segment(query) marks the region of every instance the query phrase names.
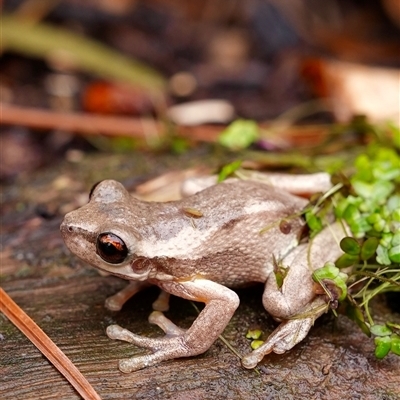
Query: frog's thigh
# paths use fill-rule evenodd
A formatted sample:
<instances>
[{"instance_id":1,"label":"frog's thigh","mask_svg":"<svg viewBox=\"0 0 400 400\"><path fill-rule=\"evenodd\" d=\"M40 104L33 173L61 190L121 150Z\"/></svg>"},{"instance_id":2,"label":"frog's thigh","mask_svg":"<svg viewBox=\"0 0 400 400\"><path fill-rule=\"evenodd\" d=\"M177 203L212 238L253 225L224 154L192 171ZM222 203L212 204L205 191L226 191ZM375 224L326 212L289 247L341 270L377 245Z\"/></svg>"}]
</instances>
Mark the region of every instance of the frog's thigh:
<instances>
[{"instance_id":1,"label":"frog's thigh","mask_svg":"<svg viewBox=\"0 0 400 400\"><path fill-rule=\"evenodd\" d=\"M286 319L298 313L309 303L313 300L314 296L312 274L315 269L323 267L327 261L335 262L343 253L339 244L342 238L347 237L346 228L341 222L336 222L325 228L319 233L308 243L300 245L291 252L281 262L282 266L290 268L284 280L281 288L278 287L274 273L271 274L266 283L263 298L263 304L266 310L273 316L278 319Z\"/></svg>"},{"instance_id":2,"label":"frog's thigh","mask_svg":"<svg viewBox=\"0 0 400 400\"><path fill-rule=\"evenodd\" d=\"M294 249L282 262L283 267L288 268L286 276L284 278L283 285L279 287L276 280L275 274L271 273L266 283L262 299L264 307L273 317L279 320L288 318L296 314L315 297L313 286L312 274L307 263L307 244L303 244Z\"/></svg>"},{"instance_id":3,"label":"frog's thigh","mask_svg":"<svg viewBox=\"0 0 400 400\"><path fill-rule=\"evenodd\" d=\"M347 234L340 223L335 223L321 231L309 244L300 245L287 256L281 263L285 266L291 266L281 288L278 288L274 274L268 279L263 296L264 307L275 317L283 321L268 338L264 344L242 359L243 365L247 368L253 368L267 354L271 352L282 353L290 349L305 337L316 319L327 310L326 302L323 296L317 296L313 293L311 275L312 271L330 261L334 262L342 253L338 242Z\"/></svg>"},{"instance_id":4,"label":"frog's thigh","mask_svg":"<svg viewBox=\"0 0 400 400\"><path fill-rule=\"evenodd\" d=\"M220 335L228 323L239 304L239 299L236 293L222 285L203 279L195 279L194 281L178 282L167 282L160 285L162 289L170 293L190 300L204 302L205 307L188 330L173 337L149 338L138 336L118 326L113 325L107 328L107 333L110 338L124 340L135 344L139 346L151 349L154 353L119 361L121 372L129 372L156 364L161 361L181 357L193 356L205 352Z\"/></svg>"}]
</instances>

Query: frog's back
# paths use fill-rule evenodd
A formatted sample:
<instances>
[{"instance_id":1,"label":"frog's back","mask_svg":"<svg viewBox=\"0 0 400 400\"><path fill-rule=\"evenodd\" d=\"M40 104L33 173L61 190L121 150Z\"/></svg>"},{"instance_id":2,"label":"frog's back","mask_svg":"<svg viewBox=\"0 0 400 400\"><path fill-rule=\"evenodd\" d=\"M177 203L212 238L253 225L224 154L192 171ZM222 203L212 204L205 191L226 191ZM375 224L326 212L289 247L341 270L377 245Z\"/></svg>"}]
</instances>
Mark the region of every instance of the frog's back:
<instances>
[{"instance_id":1,"label":"frog's back","mask_svg":"<svg viewBox=\"0 0 400 400\"><path fill-rule=\"evenodd\" d=\"M153 230L156 236L142 246L143 256L157 258L173 276L201 275L227 285L236 286L249 281L263 281L270 271L273 256L278 260L297 244L304 222L298 215L300 210L305 206L306 200L259 183L248 181L225 182L204 190L195 195L182 200L161 205ZM280 222L286 218L284 230ZM260 232L267 227L265 234Z\"/></svg>"},{"instance_id":2,"label":"frog's back","mask_svg":"<svg viewBox=\"0 0 400 400\"><path fill-rule=\"evenodd\" d=\"M308 202L304 199L284 191L278 190L265 184L247 180L238 180L217 184L181 201L181 207L192 208L201 212L204 217L204 221L215 223L218 222L221 226L233 219L246 217L251 214L267 211L272 214L284 212L294 213L303 208Z\"/></svg>"}]
</instances>

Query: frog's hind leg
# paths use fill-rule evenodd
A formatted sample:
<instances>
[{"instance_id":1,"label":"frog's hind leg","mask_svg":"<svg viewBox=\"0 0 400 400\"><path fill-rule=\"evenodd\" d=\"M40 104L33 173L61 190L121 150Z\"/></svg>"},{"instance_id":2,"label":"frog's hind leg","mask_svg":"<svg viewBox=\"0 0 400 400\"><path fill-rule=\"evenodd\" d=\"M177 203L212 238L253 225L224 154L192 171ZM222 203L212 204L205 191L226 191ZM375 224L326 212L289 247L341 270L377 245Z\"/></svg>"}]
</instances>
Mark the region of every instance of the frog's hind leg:
<instances>
[{"instance_id":1,"label":"frog's hind leg","mask_svg":"<svg viewBox=\"0 0 400 400\"><path fill-rule=\"evenodd\" d=\"M322 267L329 261L335 262L343 253L339 245L341 239L347 235L343 225L337 222L325 228L308 243L301 244L287 255L281 262L283 268L286 268L286 274L281 285L278 285L276 277L273 273L267 280L263 296L263 304L266 310L275 318L282 322L268 338L264 344L242 359L243 365L247 368L253 368L269 352L283 353L289 350L305 338L317 318L330 308L326 296L316 295L312 274L315 269Z\"/></svg>"},{"instance_id":2,"label":"frog's hind leg","mask_svg":"<svg viewBox=\"0 0 400 400\"><path fill-rule=\"evenodd\" d=\"M328 310L328 306L325 300L321 297L317 297L304 309L302 313L280 324L260 347L242 358L242 365L246 368L250 369L256 367L258 363L262 360L264 356L272 352L279 354L281 354L289 350L306 337L314 322L318 317Z\"/></svg>"},{"instance_id":3,"label":"frog's hind leg","mask_svg":"<svg viewBox=\"0 0 400 400\"><path fill-rule=\"evenodd\" d=\"M115 294L107 298L105 302L105 307L112 311L120 311L125 303L138 292L152 285L146 282L132 281L126 286L121 290ZM157 299L152 303L153 310L160 311L164 312L169 310L169 302L170 294L162 290L161 291Z\"/></svg>"}]
</instances>

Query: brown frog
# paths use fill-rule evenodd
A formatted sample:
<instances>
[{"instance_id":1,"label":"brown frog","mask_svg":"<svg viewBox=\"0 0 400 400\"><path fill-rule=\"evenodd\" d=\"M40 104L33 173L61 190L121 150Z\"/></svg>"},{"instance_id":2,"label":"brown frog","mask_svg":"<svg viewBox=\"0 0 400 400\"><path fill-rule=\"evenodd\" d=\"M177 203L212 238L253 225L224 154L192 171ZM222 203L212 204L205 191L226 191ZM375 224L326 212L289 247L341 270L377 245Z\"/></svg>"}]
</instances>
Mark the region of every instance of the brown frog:
<instances>
[{"instance_id":1,"label":"brown frog","mask_svg":"<svg viewBox=\"0 0 400 400\"><path fill-rule=\"evenodd\" d=\"M148 338L137 335L117 325L112 325L107 328L109 338L123 340L151 350L150 354L120 360L119 367L122 372L130 372L170 359L197 355L206 351L224 330L239 304L238 295L231 289L255 282L265 283L262 301L266 310L281 323L262 346L242 358L242 365L247 368L253 368L270 352L282 353L290 349L305 337L317 317L327 310L325 298L315 293L311 273L329 261L335 261L342 253L338 244L346 234L342 224L334 223L328 226L311 241L300 242L305 226L301 213L308 201L284 190L248 180L235 180L211 186L189 197L173 202L144 202L130 195L120 183L107 179L94 187L88 204L66 215L61 226L62 235L69 249L82 259L99 269L131 281L128 287L108 300L109 308L119 309L128 298L150 284L159 286L164 292L190 300L205 303L204 308L188 330L183 330L175 325L160 312L167 309L167 295L163 294L153 306L155 310L149 317L150 322L158 325L167 334L160 338ZM287 268L283 284L279 288L274 271L278 265Z\"/></svg>"}]
</instances>

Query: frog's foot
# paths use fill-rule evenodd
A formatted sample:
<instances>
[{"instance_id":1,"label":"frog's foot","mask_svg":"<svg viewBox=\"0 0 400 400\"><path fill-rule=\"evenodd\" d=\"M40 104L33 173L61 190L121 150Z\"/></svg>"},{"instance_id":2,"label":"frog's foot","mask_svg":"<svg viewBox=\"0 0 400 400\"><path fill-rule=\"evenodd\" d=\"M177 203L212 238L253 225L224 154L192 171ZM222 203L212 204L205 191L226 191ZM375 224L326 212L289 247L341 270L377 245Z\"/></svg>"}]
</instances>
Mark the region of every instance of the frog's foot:
<instances>
[{"instance_id":1,"label":"frog's foot","mask_svg":"<svg viewBox=\"0 0 400 400\"><path fill-rule=\"evenodd\" d=\"M264 356L272 352L279 354L284 353L292 348L306 337L309 331L318 317L322 314L327 311L327 305L322 297L318 297L306 307L304 309L302 313L303 317L299 316L299 318L286 321L280 324L272 333L268 338L265 343L258 348L242 358L242 365L246 368L250 369L256 367L258 363L262 360Z\"/></svg>"},{"instance_id":2,"label":"frog's foot","mask_svg":"<svg viewBox=\"0 0 400 400\"><path fill-rule=\"evenodd\" d=\"M128 284L128 285L118 292L112 296L108 297L105 302L105 307L112 311L120 311L125 303L134 295L143 289L149 286L149 284L145 282L133 281Z\"/></svg>"},{"instance_id":3,"label":"frog's foot","mask_svg":"<svg viewBox=\"0 0 400 400\"><path fill-rule=\"evenodd\" d=\"M306 337L307 334L312 326L314 321L310 318L305 320L294 320L283 323L269 336L265 343L258 348L242 358L242 365L246 368L250 369L256 367L258 363L262 360L264 356L272 352L279 354L281 354L289 350Z\"/></svg>"},{"instance_id":4,"label":"frog's foot","mask_svg":"<svg viewBox=\"0 0 400 400\"><path fill-rule=\"evenodd\" d=\"M109 338L121 340L131 343L144 348L150 349L153 353L120 360L119 363L119 368L121 372L128 373L150 366L154 365L164 360L186 356L187 356L188 348L185 342L185 336L181 334L173 337L153 338L148 338L137 335L117 325L112 325L108 327L106 331ZM194 352L190 355L194 355L204 351L202 348L199 352Z\"/></svg>"},{"instance_id":5,"label":"frog's foot","mask_svg":"<svg viewBox=\"0 0 400 400\"><path fill-rule=\"evenodd\" d=\"M154 339L142 337L134 334L127 330L122 328L117 325L112 325L107 328L107 335L112 339L117 339L129 342L141 347L150 348L153 352L153 354L125 359L119 361L119 369L123 372L128 373L157 363L165 359L166 355L170 354L171 348L171 342L169 339L173 337L177 339L177 343L172 342L175 348L176 357L180 357L179 352L180 345L179 340L182 340L186 330L180 328L167 318L166 318L162 312L154 311L149 316L149 322L158 326L167 334L164 338ZM169 351L161 351L166 348L169 348Z\"/></svg>"},{"instance_id":6,"label":"frog's foot","mask_svg":"<svg viewBox=\"0 0 400 400\"><path fill-rule=\"evenodd\" d=\"M149 316L148 321L152 324L154 324L161 328L166 334L168 336L177 336L182 335L187 331L181 328L180 328L176 325L170 320L166 317L165 317L163 313L158 311L153 311Z\"/></svg>"},{"instance_id":7,"label":"frog's foot","mask_svg":"<svg viewBox=\"0 0 400 400\"><path fill-rule=\"evenodd\" d=\"M106 331L109 338L122 340L151 350L153 354L148 354L119 361L119 368L122 372L127 373L168 360L181 357L188 357L198 355L207 351L225 328L239 304L239 299L236 293L221 285L205 279L195 279L187 281L179 282L169 281L163 284L163 288L167 289L172 294L183 296L188 300L205 302L205 306L187 331L177 327L160 312L155 312L150 315L150 322L155 323L165 331L167 336L160 338L148 338L137 335L117 325L110 325Z\"/></svg>"},{"instance_id":8,"label":"frog's foot","mask_svg":"<svg viewBox=\"0 0 400 400\"><path fill-rule=\"evenodd\" d=\"M164 312L169 310L169 304L170 294L167 292L163 290L162 289L157 299L153 302L152 306L153 310L157 311Z\"/></svg>"}]
</instances>

